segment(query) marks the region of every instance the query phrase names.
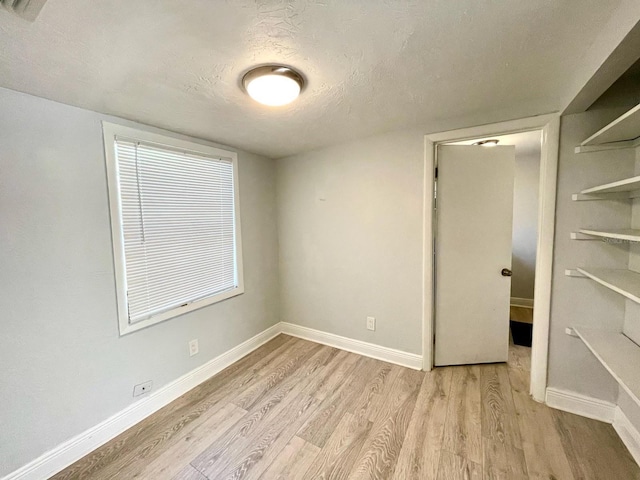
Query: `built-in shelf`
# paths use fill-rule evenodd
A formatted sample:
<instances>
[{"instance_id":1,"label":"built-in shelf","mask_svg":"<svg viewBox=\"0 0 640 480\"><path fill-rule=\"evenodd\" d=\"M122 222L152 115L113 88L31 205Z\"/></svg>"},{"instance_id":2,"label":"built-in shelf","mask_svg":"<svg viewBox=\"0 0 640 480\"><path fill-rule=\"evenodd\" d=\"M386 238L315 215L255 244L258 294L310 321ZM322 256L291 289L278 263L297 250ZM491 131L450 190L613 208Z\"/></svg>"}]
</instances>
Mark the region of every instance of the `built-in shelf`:
<instances>
[{"instance_id":1,"label":"built-in shelf","mask_svg":"<svg viewBox=\"0 0 640 480\"><path fill-rule=\"evenodd\" d=\"M640 273L624 269L592 268L577 268L578 272L604 286L626 297L635 302L640 304Z\"/></svg>"},{"instance_id":2,"label":"built-in shelf","mask_svg":"<svg viewBox=\"0 0 640 480\"><path fill-rule=\"evenodd\" d=\"M638 139L617 142L608 144L595 145L591 146L584 146L580 145L575 147L574 151L579 154L584 153L602 151L614 150L634 148L640 146L640 138L636 138Z\"/></svg>"},{"instance_id":3,"label":"built-in shelf","mask_svg":"<svg viewBox=\"0 0 640 480\"><path fill-rule=\"evenodd\" d=\"M597 237L612 239L629 241L634 242L640 242L640 229L579 229L579 233Z\"/></svg>"},{"instance_id":4,"label":"built-in shelf","mask_svg":"<svg viewBox=\"0 0 640 480\"><path fill-rule=\"evenodd\" d=\"M619 200L626 201L631 200L635 198L640 198L639 191L635 191L631 192L614 192L586 194L582 193L572 194L572 201L591 201L614 200Z\"/></svg>"},{"instance_id":5,"label":"built-in shelf","mask_svg":"<svg viewBox=\"0 0 640 480\"><path fill-rule=\"evenodd\" d=\"M565 275L570 277L583 278L587 278L586 276L581 273L577 271L579 270L573 269L565 269Z\"/></svg>"},{"instance_id":6,"label":"built-in shelf","mask_svg":"<svg viewBox=\"0 0 640 480\"><path fill-rule=\"evenodd\" d=\"M585 189L580 192L582 194L602 194L622 192L630 192L640 190L640 176L635 176L621 180Z\"/></svg>"},{"instance_id":7,"label":"built-in shelf","mask_svg":"<svg viewBox=\"0 0 640 480\"><path fill-rule=\"evenodd\" d=\"M640 127L640 104L639 104L601 129L581 143L582 147L594 146L606 144L612 144L618 142L627 142L632 141L639 137Z\"/></svg>"},{"instance_id":8,"label":"built-in shelf","mask_svg":"<svg viewBox=\"0 0 640 480\"><path fill-rule=\"evenodd\" d=\"M566 334L578 337L632 399L640 407L640 340L636 334L638 326L637 307L630 303L640 304L640 272L622 268L611 268L581 267L564 271L565 275L588 282L592 281L624 297L624 315L619 311L614 317L587 322L588 317L582 317L589 327L577 326L565 329ZM573 201L609 201L606 206L626 216L628 220L617 224L631 228L599 228L596 212L590 217L586 216L587 208L579 208L583 226L590 226L570 232L570 239L583 243L575 256L589 254L597 265L608 266L610 250L601 248L588 247L589 243L600 242L617 243L640 242L640 223L637 219L640 212L640 202L633 201L640 198L640 174L639 170L635 175L613 181L601 177L595 182L607 182L589 186L571 196ZM620 153L640 153L640 103L587 138L575 148L575 153L600 152L601 161L609 159L617 161L622 159ZM634 265L640 256L636 249L629 246L627 254L629 263ZM603 288L595 287L598 291L593 293L596 297L607 293ZM636 152L621 152L617 150L633 148ZM627 155L628 161L633 160L633 155ZM602 165L602 174L608 167ZM576 306L575 315L580 310Z\"/></svg>"},{"instance_id":9,"label":"built-in shelf","mask_svg":"<svg viewBox=\"0 0 640 480\"><path fill-rule=\"evenodd\" d=\"M640 377L639 373L640 359L640 347L623 334L604 330L582 327L574 327L574 330L589 349L635 402L640 406Z\"/></svg>"},{"instance_id":10,"label":"built-in shelf","mask_svg":"<svg viewBox=\"0 0 640 480\"><path fill-rule=\"evenodd\" d=\"M586 240L587 241L602 241L601 239L593 236L583 234L579 232L571 232L569 237L573 240L578 240L582 241Z\"/></svg>"}]
</instances>

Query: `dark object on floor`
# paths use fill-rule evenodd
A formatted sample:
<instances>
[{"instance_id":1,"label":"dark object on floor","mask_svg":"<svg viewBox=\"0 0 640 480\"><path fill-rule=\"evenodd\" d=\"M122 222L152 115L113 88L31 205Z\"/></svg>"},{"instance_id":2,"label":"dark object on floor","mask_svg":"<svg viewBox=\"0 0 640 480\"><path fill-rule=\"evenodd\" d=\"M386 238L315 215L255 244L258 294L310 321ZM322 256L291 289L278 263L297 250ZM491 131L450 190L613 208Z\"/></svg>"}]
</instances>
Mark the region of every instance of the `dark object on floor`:
<instances>
[{"instance_id":1,"label":"dark object on floor","mask_svg":"<svg viewBox=\"0 0 640 480\"><path fill-rule=\"evenodd\" d=\"M511 332L514 344L522 346L531 347L532 345L532 329L533 325L528 323L518 322L514 321L510 321Z\"/></svg>"}]
</instances>

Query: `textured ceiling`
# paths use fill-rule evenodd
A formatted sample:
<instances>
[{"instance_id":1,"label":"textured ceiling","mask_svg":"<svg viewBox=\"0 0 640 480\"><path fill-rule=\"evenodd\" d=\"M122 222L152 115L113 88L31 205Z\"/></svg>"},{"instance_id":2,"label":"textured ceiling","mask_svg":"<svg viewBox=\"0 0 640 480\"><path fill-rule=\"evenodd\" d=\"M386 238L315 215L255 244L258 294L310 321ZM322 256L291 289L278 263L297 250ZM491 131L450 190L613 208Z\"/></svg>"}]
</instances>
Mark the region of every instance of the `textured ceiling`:
<instances>
[{"instance_id":1,"label":"textured ceiling","mask_svg":"<svg viewBox=\"0 0 640 480\"><path fill-rule=\"evenodd\" d=\"M501 120L558 110L569 100L577 66L622 0L315 0L199 0L111 1L49 0L34 24L0 9L0 85L73 105L115 115L275 157L284 156L372 134L419 125L430 131ZM278 108L260 107L239 89L239 78L249 67L268 62L288 63L303 72L309 85L295 104Z\"/></svg>"}]
</instances>

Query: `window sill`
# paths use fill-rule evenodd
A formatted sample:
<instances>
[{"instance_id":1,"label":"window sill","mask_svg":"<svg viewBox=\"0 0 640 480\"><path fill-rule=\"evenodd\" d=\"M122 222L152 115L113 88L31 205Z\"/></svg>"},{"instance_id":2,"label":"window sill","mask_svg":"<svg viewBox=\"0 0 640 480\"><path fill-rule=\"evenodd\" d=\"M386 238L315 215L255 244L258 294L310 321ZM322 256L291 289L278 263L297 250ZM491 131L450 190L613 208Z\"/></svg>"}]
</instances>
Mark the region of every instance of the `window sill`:
<instances>
[{"instance_id":1,"label":"window sill","mask_svg":"<svg viewBox=\"0 0 640 480\"><path fill-rule=\"evenodd\" d=\"M185 314L225 300L244 293L244 286L241 285L235 288L210 297L205 298L191 303L153 316L147 319L131 324L127 318L119 318L119 325L120 337L148 327Z\"/></svg>"}]
</instances>

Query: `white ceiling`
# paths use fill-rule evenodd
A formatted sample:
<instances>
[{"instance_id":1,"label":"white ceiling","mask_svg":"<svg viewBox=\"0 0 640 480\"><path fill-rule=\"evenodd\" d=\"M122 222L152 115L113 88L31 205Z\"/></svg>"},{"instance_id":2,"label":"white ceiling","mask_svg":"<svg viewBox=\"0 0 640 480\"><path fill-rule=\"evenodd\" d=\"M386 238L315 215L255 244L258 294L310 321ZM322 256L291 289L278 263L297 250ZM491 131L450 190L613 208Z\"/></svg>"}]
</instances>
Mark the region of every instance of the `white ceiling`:
<instances>
[{"instance_id":1,"label":"white ceiling","mask_svg":"<svg viewBox=\"0 0 640 480\"><path fill-rule=\"evenodd\" d=\"M576 84L576 73L597 36L623 0L329 0L176 0L130 1L49 0L34 24L0 9L0 86L115 115L274 157L279 157L381 132L422 125L428 132L555 111L564 107ZM239 89L239 78L249 67L271 61L295 66L308 78L308 87L292 106L273 109L256 104Z\"/></svg>"}]
</instances>

